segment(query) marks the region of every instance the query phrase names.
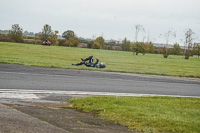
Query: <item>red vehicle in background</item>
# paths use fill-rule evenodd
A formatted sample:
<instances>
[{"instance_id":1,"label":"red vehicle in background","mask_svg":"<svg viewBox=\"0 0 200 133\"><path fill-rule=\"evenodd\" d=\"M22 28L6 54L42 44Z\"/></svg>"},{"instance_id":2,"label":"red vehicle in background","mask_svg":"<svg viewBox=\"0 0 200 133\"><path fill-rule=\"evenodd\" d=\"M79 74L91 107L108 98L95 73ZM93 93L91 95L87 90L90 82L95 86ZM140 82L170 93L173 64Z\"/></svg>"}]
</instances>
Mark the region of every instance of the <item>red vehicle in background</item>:
<instances>
[{"instance_id":1,"label":"red vehicle in background","mask_svg":"<svg viewBox=\"0 0 200 133\"><path fill-rule=\"evenodd\" d=\"M43 45L47 45L50 46L51 44L52 43L48 40L44 40L46 41L43 41Z\"/></svg>"}]
</instances>

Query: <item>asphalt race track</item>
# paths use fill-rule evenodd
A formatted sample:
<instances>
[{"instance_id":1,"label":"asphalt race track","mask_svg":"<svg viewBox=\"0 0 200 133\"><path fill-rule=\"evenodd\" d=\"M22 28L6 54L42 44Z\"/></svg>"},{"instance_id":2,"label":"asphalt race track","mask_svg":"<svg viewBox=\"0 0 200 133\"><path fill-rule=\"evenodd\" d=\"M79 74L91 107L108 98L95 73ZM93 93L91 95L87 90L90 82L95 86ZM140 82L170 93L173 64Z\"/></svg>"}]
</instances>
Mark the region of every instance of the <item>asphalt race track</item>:
<instances>
[{"instance_id":1,"label":"asphalt race track","mask_svg":"<svg viewBox=\"0 0 200 133\"><path fill-rule=\"evenodd\" d=\"M199 97L200 97L200 78L185 78L175 77L159 76L149 75L129 74L102 72L87 71L77 70L61 69L53 68L47 68L28 66L19 65L13 64L0 64L0 90L5 89L13 89L32 90L67 91L88 92L113 93L140 94L167 95L174 96Z\"/></svg>"}]
</instances>

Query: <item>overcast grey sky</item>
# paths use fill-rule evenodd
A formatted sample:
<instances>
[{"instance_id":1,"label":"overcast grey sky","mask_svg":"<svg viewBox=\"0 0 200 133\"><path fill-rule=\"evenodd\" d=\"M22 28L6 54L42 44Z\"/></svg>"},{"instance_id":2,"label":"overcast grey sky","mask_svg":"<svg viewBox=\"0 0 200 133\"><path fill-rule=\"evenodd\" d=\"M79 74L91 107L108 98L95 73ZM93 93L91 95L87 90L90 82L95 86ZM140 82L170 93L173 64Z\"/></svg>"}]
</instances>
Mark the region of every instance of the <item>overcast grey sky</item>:
<instances>
[{"instance_id":1,"label":"overcast grey sky","mask_svg":"<svg viewBox=\"0 0 200 133\"><path fill-rule=\"evenodd\" d=\"M0 30L9 30L13 24L18 24L22 27L24 31L35 32L40 32L45 24L49 24L53 30L58 30L60 35L67 30L72 30L80 37L90 38L102 36L107 39L123 40L126 36L128 40L134 41L135 33L135 25L143 25L145 32L140 31L138 41L142 41L144 37L146 40L149 32L149 37L152 42L165 43L165 37L162 35L170 30L176 31L177 37L173 39L170 39L169 43L183 43L184 33L190 27L195 33L195 42L200 42L200 0L0 0Z\"/></svg>"}]
</instances>

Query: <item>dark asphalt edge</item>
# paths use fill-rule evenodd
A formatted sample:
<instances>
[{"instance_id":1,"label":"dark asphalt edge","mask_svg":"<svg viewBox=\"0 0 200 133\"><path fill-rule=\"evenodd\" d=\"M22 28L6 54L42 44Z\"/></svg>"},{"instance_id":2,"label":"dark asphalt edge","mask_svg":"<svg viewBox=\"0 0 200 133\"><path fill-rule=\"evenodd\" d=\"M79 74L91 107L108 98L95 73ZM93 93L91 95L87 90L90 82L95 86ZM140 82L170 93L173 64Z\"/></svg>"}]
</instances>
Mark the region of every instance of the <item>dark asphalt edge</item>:
<instances>
[{"instance_id":1,"label":"dark asphalt edge","mask_svg":"<svg viewBox=\"0 0 200 133\"><path fill-rule=\"evenodd\" d=\"M0 123L1 127L0 132L31 132L29 133L37 132L41 132L56 133L54 132L61 133L67 133L69 132L65 130L52 124L41 120L26 113L24 113L16 109L11 107L4 103L0 103L0 116L1 120Z\"/></svg>"}]
</instances>

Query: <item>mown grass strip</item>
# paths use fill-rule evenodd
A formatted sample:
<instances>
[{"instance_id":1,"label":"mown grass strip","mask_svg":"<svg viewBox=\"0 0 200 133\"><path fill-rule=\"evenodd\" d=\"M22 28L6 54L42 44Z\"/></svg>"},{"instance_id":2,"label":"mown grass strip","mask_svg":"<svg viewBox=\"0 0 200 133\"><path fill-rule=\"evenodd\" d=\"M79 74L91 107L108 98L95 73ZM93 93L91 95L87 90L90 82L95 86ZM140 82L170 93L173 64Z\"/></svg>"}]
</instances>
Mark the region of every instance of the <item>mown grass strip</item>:
<instances>
[{"instance_id":1,"label":"mown grass strip","mask_svg":"<svg viewBox=\"0 0 200 133\"><path fill-rule=\"evenodd\" d=\"M117 51L104 50L90 49L78 48L55 46L47 46L27 44L0 42L0 63L11 63L27 65L47 67L64 68L71 69L92 70L99 71L120 72L129 73L150 74L159 75L178 76L191 77L195 77L200 78L200 58L194 58L192 57L188 60L183 59L182 56L178 56L170 55L166 60L162 55L156 54L148 54L144 55L140 54L137 56L131 52ZM73 66L70 64L81 62L80 58L85 58L93 54L94 58L99 58L100 62L105 62L107 67L105 69L89 68L85 66Z\"/></svg>"},{"instance_id":2,"label":"mown grass strip","mask_svg":"<svg viewBox=\"0 0 200 133\"><path fill-rule=\"evenodd\" d=\"M179 132L184 133L200 133L200 98L186 98L164 97L109 97L99 96L97 97L90 97L70 100L70 103L72 103L75 109L80 110L86 112L92 112L96 114L105 119L111 120L115 122L126 126L133 130L140 132L164 132L175 133Z\"/></svg>"}]
</instances>

